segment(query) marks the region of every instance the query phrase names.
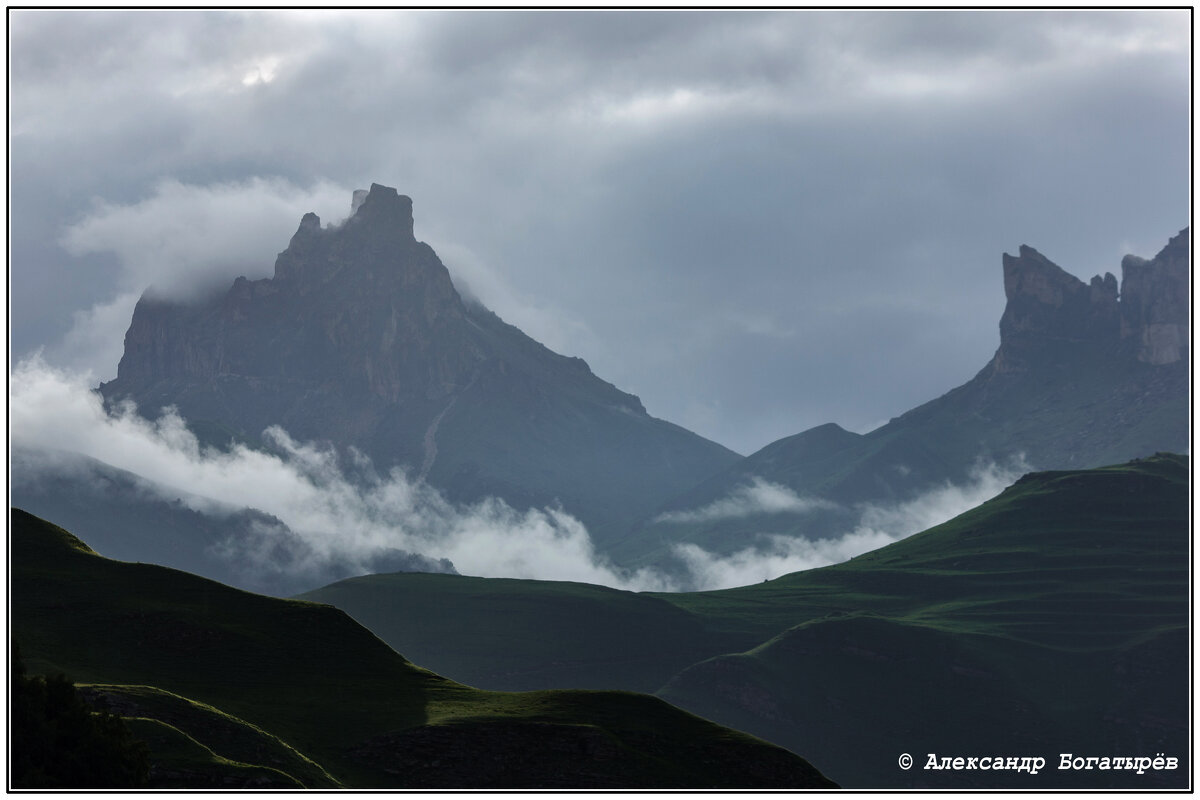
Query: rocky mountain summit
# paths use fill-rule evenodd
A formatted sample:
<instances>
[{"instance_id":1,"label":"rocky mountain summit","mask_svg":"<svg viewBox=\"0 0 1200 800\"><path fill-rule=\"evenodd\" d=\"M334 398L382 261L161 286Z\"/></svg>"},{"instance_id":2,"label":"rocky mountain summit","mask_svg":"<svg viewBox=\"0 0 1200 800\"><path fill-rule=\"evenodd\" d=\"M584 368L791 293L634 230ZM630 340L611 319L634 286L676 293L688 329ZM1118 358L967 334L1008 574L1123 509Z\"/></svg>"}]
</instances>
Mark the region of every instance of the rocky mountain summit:
<instances>
[{"instance_id":1,"label":"rocky mountain summit","mask_svg":"<svg viewBox=\"0 0 1200 800\"><path fill-rule=\"evenodd\" d=\"M131 395L146 413L156 413L157 406L176 404L186 419L215 421L253 439L271 424L282 424L293 436L356 442L379 425L389 404L435 405L466 385L486 356L467 321L467 309L433 250L414 238L411 199L376 185L351 218L336 229L323 228L316 214L305 214L288 246L276 259L274 277L255 281L238 278L229 290L198 305L164 301L147 292L136 306L116 380L100 386L106 398ZM421 440L401 442L400 462L421 450ZM343 414L331 405L350 400L357 412Z\"/></svg>"},{"instance_id":2,"label":"rocky mountain summit","mask_svg":"<svg viewBox=\"0 0 1200 800\"><path fill-rule=\"evenodd\" d=\"M991 366L997 372L1020 372L1066 360L1076 360L1092 352L1106 358L1133 358L1152 365L1167 365L1187 359L1189 347L1189 229L1182 230L1151 261L1130 254L1123 259L1120 289L1113 273L1094 276L1088 284L1071 275L1029 246L1021 245L1018 256L1003 255L1004 286L1007 304L1000 323L1001 345Z\"/></svg>"},{"instance_id":3,"label":"rocky mountain summit","mask_svg":"<svg viewBox=\"0 0 1200 800\"><path fill-rule=\"evenodd\" d=\"M136 305L116 379L99 387L109 404L129 398L150 418L173 405L205 442L222 446L235 439L260 444L265 429L279 424L296 440L328 442L366 452L380 472L399 465L461 502L497 495L518 508L559 503L599 533L620 531L641 514L738 459L730 450L647 414L639 399L596 377L583 360L555 354L480 305L463 299L432 247L415 239L411 199L379 184L354 194L351 217L337 226L323 226L316 214L305 214L286 249L277 256L274 277L251 281L241 277L227 290L197 302L167 301L148 291Z\"/></svg>"},{"instance_id":4,"label":"rocky mountain summit","mask_svg":"<svg viewBox=\"0 0 1200 800\"><path fill-rule=\"evenodd\" d=\"M1093 468L1163 452L1189 452L1189 348L1190 231L1184 228L1150 261L1133 255L1123 258L1121 284L1110 272L1084 283L1032 248L1022 245L1017 256L1002 255L1003 283L1007 301L1000 323L1000 344L991 361L970 381L866 434L855 434L830 423L778 440L663 507L665 514L643 526L640 536L661 541L703 541L713 550L734 551L759 532L827 536L853 523L852 507L862 503L902 502L946 483L965 483L982 463L1038 469ZM790 488L801 496L831 500L838 508L821 508L802 514L764 514L685 527L662 520L673 512L706 507L758 480Z\"/></svg>"}]
</instances>

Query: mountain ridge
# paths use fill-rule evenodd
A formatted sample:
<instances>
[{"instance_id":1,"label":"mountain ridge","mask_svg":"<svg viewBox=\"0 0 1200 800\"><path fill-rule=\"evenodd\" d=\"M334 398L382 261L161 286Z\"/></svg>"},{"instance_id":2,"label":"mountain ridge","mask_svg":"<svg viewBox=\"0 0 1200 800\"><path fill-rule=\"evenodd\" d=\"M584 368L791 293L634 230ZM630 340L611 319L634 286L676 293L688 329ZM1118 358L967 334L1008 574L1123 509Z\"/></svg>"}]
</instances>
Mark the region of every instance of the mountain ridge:
<instances>
[{"instance_id":1,"label":"mountain ridge","mask_svg":"<svg viewBox=\"0 0 1200 800\"><path fill-rule=\"evenodd\" d=\"M1026 244L1015 257L1004 253L1002 263L1007 304L1000 322L1001 343L988 363L965 383L894 418L866 434L855 434L829 423L773 442L672 500L646 519L629 537L703 541L708 548L727 554L750 544L758 532L816 537L849 530L855 519L854 507L863 503L904 502L941 485L967 483L980 463L1038 469L1094 467L1164 451L1189 452L1189 228L1184 228L1152 260L1125 257L1120 292L1111 272L1084 283ZM655 521L662 515L710 505L756 479L769 481L803 496L829 500L841 507L796 514L760 514L741 520L683 526ZM668 560L665 548L656 558Z\"/></svg>"},{"instance_id":2,"label":"mountain ridge","mask_svg":"<svg viewBox=\"0 0 1200 800\"><path fill-rule=\"evenodd\" d=\"M556 354L477 303L463 300L433 249L413 236L412 199L377 183L357 199L354 214L338 226L322 227L316 214L307 214L276 262L274 277L252 281L239 277L227 291L199 302L170 302L147 292L137 303L116 378L98 387L109 407L131 398L144 416L173 405L206 443L224 445L233 439L255 442L268 425L280 425L298 440L328 441L367 453L381 472L400 465L432 483L456 503L497 495L518 509L560 505L587 525L600 546L653 507L741 457L722 446L647 414L640 400L594 375L584 360Z\"/></svg>"}]
</instances>

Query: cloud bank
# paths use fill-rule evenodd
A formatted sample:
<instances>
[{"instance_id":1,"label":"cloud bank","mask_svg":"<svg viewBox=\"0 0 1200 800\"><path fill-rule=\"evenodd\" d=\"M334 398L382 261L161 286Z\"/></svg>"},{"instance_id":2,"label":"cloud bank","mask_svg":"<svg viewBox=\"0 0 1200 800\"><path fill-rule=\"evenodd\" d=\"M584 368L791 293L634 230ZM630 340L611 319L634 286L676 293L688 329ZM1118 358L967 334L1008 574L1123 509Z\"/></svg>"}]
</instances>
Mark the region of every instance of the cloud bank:
<instances>
[{"instance_id":1,"label":"cloud bank","mask_svg":"<svg viewBox=\"0 0 1200 800\"><path fill-rule=\"evenodd\" d=\"M758 544L723 557L715 555L693 544L677 544L674 553L686 566L696 588L730 588L768 580L788 573L835 564L890 544L944 522L994 497L1031 468L1020 458L1006 466L990 463L977 465L966 485L944 484L910 501L892 506L868 504L858 508L859 520L854 529L837 537L814 539L776 535L762 535Z\"/></svg>"},{"instance_id":2,"label":"cloud bank","mask_svg":"<svg viewBox=\"0 0 1200 800\"><path fill-rule=\"evenodd\" d=\"M286 245L304 213L315 210L326 225L339 223L349 215L351 190L323 180L304 187L280 178L251 177L243 180L198 184L171 179L159 180L148 195L127 204L95 199L82 217L61 229L58 244L75 257L105 255L116 261L108 295L85 309L73 311L69 330L46 350L55 362L80 371L95 370L104 378L115 377L124 335L138 297L149 287L158 295L170 299L185 299L229 285L238 275L254 279L273 275L274 255Z\"/></svg>"},{"instance_id":3,"label":"cloud bank","mask_svg":"<svg viewBox=\"0 0 1200 800\"><path fill-rule=\"evenodd\" d=\"M141 224L212 247L197 274L268 270L305 210L330 221L345 213L349 190L377 180L413 197L418 228L454 273L460 255L477 254L461 271L485 304L535 338L587 362L605 379L639 396L651 411L743 453L826 421L859 431L969 379L994 352L1001 311L1000 254L1026 242L1082 278L1116 268L1125 252L1150 256L1186 223L1190 197L1191 45L1188 9L815 10L100 10L27 8L10 13L11 348L18 359L63 338L76 318L202 257ZM302 197L336 183L331 210ZM244 232L238 219L278 226L260 239Z\"/></svg>"},{"instance_id":4,"label":"cloud bank","mask_svg":"<svg viewBox=\"0 0 1200 800\"><path fill-rule=\"evenodd\" d=\"M295 230L303 213L315 210L326 225L343 221L350 213L351 189L323 181L306 188L278 178L253 177L241 181L195 185L172 179L159 180L149 197L126 204L96 200L83 218L66 228L60 241L68 252L77 256L100 252L114 252L120 265L119 285L138 290L150 286L165 297L184 298L229 282L240 275L252 278L271 276L274 261L270 254L280 251Z\"/></svg>"},{"instance_id":5,"label":"cloud bank","mask_svg":"<svg viewBox=\"0 0 1200 800\"><path fill-rule=\"evenodd\" d=\"M10 416L13 446L74 451L139 475L151 476L158 485L186 490L178 498L198 512L224 513L220 505L255 508L277 518L302 542L315 559L365 563L395 549L451 560L460 572L469 575L579 581L633 589L671 589L666 579L648 572L620 572L597 555L584 526L559 508L516 510L493 497L468 506L454 506L435 489L397 469L380 477L364 456L343 461L332 449L295 441L282 429L274 426L265 433L273 452L263 452L236 445L226 452L201 446L180 416L169 409L155 421L146 421L129 405L108 416L97 393L90 391L88 376L51 368L38 358L19 363L10 380ZM269 556L280 532L262 526L249 540L227 542L229 557L251 558Z\"/></svg>"},{"instance_id":6,"label":"cloud bank","mask_svg":"<svg viewBox=\"0 0 1200 800\"><path fill-rule=\"evenodd\" d=\"M226 451L201 446L179 415L169 408L153 422L141 417L130 404L106 414L89 374L67 372L34 357L20 362L10 376L10 421L13 447L73 451L153 480L155 485L197 512L228 515L230 507L256 509L283 523L253 525L248 534L221 544L221 555L277 572L283 567L303 571L312 565L294 563L298 553L309 562L352 564L367 572L397 551L451 561L462 575L579 581L631 590L670 591L727 588L843 560L940 522L994 495L1019 473L992 467L981 469L968 486L946 486L902 506L862 508L858 527L843 536L813 541L777 536L727 557L716 556L695 545L679 545L674 552L686 569L684 576L645 568L635 571L618 568L596 551L584 525L561 508L517 510L496 497L465 505L451 504L434 488L397 468L381 476L361 453L341 456L330 447L297 441L279 426L266 430L269 453L236 444ZM784 487L758 479L726 499L694 513L696 519L770 511L785 513L829 504L802 498Z\"/></svg>"},{"instance_id":7,"label":"cloud bank","mask_svg":"<svg viewBox=\"0 0 1200 800\"><path fill-rule=\"evenodd\" d=\"M802 513L810 510L835 507L834 503L818 498L801 497L787 487L767 481L755 475L749 484L737 488L729 496L697 509L664 513L655 518L655 522L682 523L695 523L748 517L757 514Z\"/></svg>"}]
</instances>

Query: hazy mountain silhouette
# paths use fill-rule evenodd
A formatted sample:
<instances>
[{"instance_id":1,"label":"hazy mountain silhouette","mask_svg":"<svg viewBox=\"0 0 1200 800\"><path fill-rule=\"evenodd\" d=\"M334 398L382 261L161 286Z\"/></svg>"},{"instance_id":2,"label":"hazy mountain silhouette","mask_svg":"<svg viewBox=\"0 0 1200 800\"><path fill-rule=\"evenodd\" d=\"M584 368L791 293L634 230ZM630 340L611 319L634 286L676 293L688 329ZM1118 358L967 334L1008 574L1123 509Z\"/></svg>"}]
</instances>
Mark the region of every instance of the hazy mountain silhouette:
<instances>
[{"instance_id":1,"label":"hazy mountain silhouette","mask_svg":"<svg viewBox=\"0 0 1200 800\"><path fill-rule=\"evenodd\" d=\"M148 290L136 306L116 379L99 387L109 403L131 398L146 417L173 405L205 441L222 445L233 439L256 442L269 425L282 425L295 439L325 441L366 452L381 472L399 464L461 502L497 495L518 508L556 504L583 521L601 543L662 503L740 458L736 454L677 426L649 416L639 400L595 376L583 360L555 354L480 305L463 299L433 249L413 237L412 200L378 184L355 198L353 216L337 227L323 227L315 214L307 214L275 265L275 277L253 281L240 278L227 290L197 302L168 301Z\"/></svg>"},{"instance_id":2,"label":"hazy mountain silhouette","mask_svg":"<svg viewBox=\"0 0 1200 800\"><path fill-rule=\"evenodd\" d=\"M1182 230L1151 261L1129 255L1123 259L1121 286L1110 272L1082 283L1032 248L1022 245L1017 256L1002 256L1006 308L1000 322L1001 344L990 362L970 381L866 434L851 433L831 423L774 442L662 507L660 514L705 508L759 479L784 487L802 497L825 498L839 508L818 507L804 514L771 513L679 524L656 515L631 539L702 541L710 549L729 550L747 545L746 534L770 532L823 536L852 521L854 504L905 501L946 482L964 483L980 463L1023 464L1032 469L1089 468L1161 452L1189 452L1190 278L1189 229Z\"/></svg>"}]
</instances>

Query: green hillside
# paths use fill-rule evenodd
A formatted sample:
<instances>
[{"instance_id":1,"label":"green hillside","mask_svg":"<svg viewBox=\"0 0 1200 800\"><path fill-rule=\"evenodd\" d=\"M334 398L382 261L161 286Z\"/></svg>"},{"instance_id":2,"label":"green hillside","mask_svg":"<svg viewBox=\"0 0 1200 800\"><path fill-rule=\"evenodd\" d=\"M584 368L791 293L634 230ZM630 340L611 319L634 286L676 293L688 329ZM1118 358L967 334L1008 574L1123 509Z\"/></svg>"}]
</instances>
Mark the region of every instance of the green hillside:
<instances>
[{"instance_id":1,"label":"green hillside","mask_svg":"<svg viewBox=\"0 0 1200 800\"><path fill-rule=\"evenodd\" d=\"M805 753L844 786L1053 786L1174 786L1185 771L1148 776L1085 773L1043 774L1035 783L1005 783L1012 775L978 772L967 775L898 770L899 746L942 753L966 746L1079 753L1085 747L1185 754L1189 569L1188 458L1162 454L1115 467L1030 474L987 503L935 528L847 562L737 589L702 593L636 594L574 584L399 574L347 580L304 596L336 603L398 648L419 647L417 661L496 689L560 684L653 687L674 664L693 659L661 686L660 696L697 713Z\"/></svg>"},{"instance_id":2,"label":"green hillside","mask_svg":"<svg viewBox=\"0 0 1200 800\"><path fill-rule=\"evenodd\" d=\"M669 701L789 747L802 747L846 788L1162 789L1186 787L1189 773L1187 704L1189 647L1186 627L1152 634L1132 645L1090 652L1056 650L1009 639L958 633L871 615L850 615L802 624L745 653L720 656L699 663L678 675L659 694ZM1098 756L1154 756L1160 753L1180 758L1180 768L1137 775L1131 772L1061 772L1056 769L1061 752ZM943 757L1040 756L1051 766L1035 776L1013 771L940 771L923 769L930 753ZM901 770L896 759L905 752L918 759L914 769Z\"/></svg>"},{"instance_id":3,"label":"green hillside","mask_svg":"<svg viewBox=\"0 0 1200 800\"><path fill-rule=\"evenodd\" d=\"M208 781L215 788L227 787L232 782L250 788L333 788L341 785L321 767L269 733L217 709L153 687L101 685L82 686L83 693L91 702L125 718L133 725L141 725L143 738L149 741L160 740L160 745L152 748L159 760L158 783L176 788L194 788ZM199 741L218 743L223 755L218 756Z\"/></svg>"},{"instance_id":4,"label":"green hillside","mask_svg":"<svg viewBox=\"0 0 1200 800\"><path fill-rule=\"evenodd\" d=\"M807 787L831 785L804 760L787 751L687 714L654 697L621 692L567 692L498 693L475 690L413 665L339 610L323 605L253 595L185 573L151 565L111 561L96 555L77 537L14 508L10 533L12 633L31 673L66 673L90 690L135 706L139 729L161 749L150 757L169 770L203 769L202 786L217 785L213 764L232 762L229 781L269 779L270 784L370 788L450 787L589 788Z\"/></svg>"},{"instance_id":5,"label":"green hillside","mask_svg":"<svg viewBox=\"0 0 1200 800\"><path fill-rule=\"evenodd\" d=\"M678 671L707 656L754 643L744 637L707 631L696 616L674 605L668 597L654 597L589 584L412 573L395 573L346 579L298 597L344 608L358 621L420 665L475 686L507 690L550 688L622 689L652 693Z\"/></svg>"},{"instance_id":6,"label":"green hillside","mask_svg":"<svg viewBox=\"0 0 1200 800\"><path fill-rule=\"evenodd\" d=\"M1025 477L993 501L927 532L836 566L790 575L759 586L672 598L719 630L759 630L769 641L744 653L703 662L678 675L659 695L692 710L791 747L802 746L846 787L1038 786L1154 788L1183 786L1187 781L1189 583L1188 464L1181 456L1160 456L1093 471L1037 473ZM1185 767L1156 774L1047 772L1034 784L1026 774L901 771L895 762L900 752L980 755L991 752L1052 755L1064 752L1113 755L1174 754ZM781 625L803 622L771 637Z\"/></svg>"},{"instance_id":7,"label":"green hillside","mask_svg":"<svg viewBox=\"0 0 1200 800\"><path fill-rule=\"evenodd\" d=\"M715 592L668 594L659 596L703 618L710 630L752 632L767 638L794 624L836 613L868 611L954 631L997 634L1054 647L1081 649L1119 646L1159 628L1186 623L1187 553L1189 463L1186 457L1159 453L1156 457L1094 470L1048 472L1027 474L997 497L937 527L837 565L788 575L770 582Z\"/></svg>"}]
</instances>

